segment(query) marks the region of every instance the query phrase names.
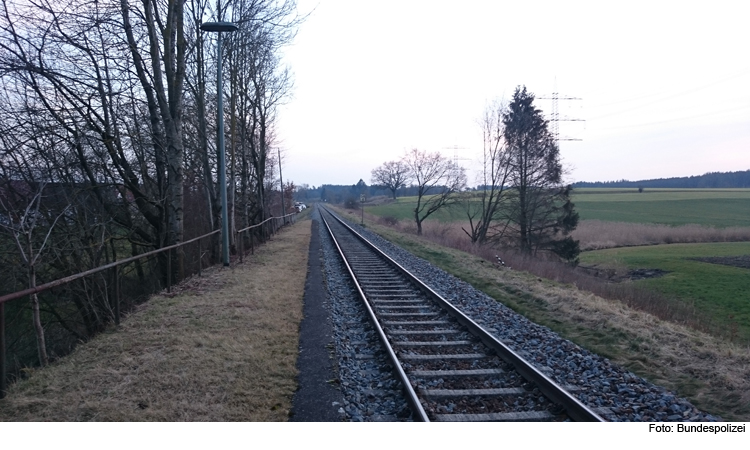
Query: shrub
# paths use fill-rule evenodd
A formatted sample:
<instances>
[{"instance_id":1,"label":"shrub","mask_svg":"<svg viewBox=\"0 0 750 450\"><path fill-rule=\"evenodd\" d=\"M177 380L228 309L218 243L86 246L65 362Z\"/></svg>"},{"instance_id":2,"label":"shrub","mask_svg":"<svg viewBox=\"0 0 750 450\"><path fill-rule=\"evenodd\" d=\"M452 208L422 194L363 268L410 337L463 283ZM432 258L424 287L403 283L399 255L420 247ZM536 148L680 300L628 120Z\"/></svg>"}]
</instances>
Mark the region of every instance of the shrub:
<instances>
[{"instance_id":1,"label":"shrub","mask_svg":"<svg viewBox=\"0 0 750 450\"><path fill-rule=\"evenodd\" d=\"M392 216L385 216L381 218L381 222L386 225L390 226L394 226L398 225L398 221L399 222L397 218Z\"/></svg>"}]
</instances>

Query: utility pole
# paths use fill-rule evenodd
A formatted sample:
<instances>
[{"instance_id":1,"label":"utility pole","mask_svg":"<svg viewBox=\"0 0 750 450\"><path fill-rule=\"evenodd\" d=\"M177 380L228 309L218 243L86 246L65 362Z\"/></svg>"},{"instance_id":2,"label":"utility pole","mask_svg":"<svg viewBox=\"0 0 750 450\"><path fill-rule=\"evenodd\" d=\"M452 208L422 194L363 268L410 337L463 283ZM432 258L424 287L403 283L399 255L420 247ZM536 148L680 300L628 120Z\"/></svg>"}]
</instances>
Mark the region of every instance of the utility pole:
<instances>
[{"instance_id":1,"label":"utility pole","mask_svg":"<svg viewBox=\"0 0 750 450\"><path fill-rule=\"evenodd\" d=\"M208 32L216 32L218 37L217 42L217 108L218 112L217 123L218 171L218 181L220 193L221 205L221 218L222 260L224 266L230 266L229 253L229 230L228 223L226 169L225 148L224 144L223 105L222 64L222 33L238 31L239 27L236 24L227 22L205 22L200 25L201 30Z\"/></svg>"},{"instance_id":2,"label":"utility pole","mask_svg":"<svg viewBox=\"0 0 750 450\"><path fill-rule=\"evenodd\" d=\"M360 194L361 210L361 225L364 225L364 204L366 199L365 198L365 194Z\"/></svg>"}]
</instances>

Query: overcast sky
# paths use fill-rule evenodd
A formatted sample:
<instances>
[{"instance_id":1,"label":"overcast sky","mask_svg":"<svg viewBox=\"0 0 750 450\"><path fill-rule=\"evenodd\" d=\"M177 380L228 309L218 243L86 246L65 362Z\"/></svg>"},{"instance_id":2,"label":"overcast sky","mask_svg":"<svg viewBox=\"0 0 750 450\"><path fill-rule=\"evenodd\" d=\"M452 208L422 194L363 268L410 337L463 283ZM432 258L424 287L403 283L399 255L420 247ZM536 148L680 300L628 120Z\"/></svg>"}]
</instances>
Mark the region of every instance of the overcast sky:
<instances>
[{"instance_id":1,"label":"overcast sky","mask_svg":"<svg viewBox=\"0 0 750 450\"><path fill-rule=\"evenodd\" d=\"M300 184L354 184L361 178L370 185L370 170L387 161L397 159L410 148L438 151L453 159L455 152L464 166L476 170L483 140L478 122L488 104L496 99L509 99L517 85L523 85L538 97L549 97L556 89L560 97L574 97L582 100L559 100L559 116L586 120L582 122L560 122L560 135L582 141L561 141L561 154L570 171L569 181L635 180L750 169L750 32L746 1L672 2L654 0L617 2L528 1L298 0L298 11L311 14L301 27L293 45L285 49L285 62L295 74L293 95L279 112L278 142L284 153L284 179ZM537 107L551 114L551 100L537 99Z\"/></svg>"}]
</instances>

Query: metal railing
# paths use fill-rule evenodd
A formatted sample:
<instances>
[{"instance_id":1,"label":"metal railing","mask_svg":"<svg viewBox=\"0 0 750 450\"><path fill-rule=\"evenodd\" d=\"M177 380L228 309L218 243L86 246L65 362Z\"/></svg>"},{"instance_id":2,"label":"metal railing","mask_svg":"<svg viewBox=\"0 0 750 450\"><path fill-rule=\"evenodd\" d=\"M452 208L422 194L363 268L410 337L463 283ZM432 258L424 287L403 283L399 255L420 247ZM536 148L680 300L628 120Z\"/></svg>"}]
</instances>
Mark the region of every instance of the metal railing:
<instances>
[{"instance_id":1,"label":"metal railing","mask_svg":"<svg viewBox=\"0 0 750 450\"><path fill-rule=\"evenodd\" d=\"M203 248L200 240L221 232L220 228L208 233L177 244L155 250L117 261L33 287L0 296L0 400L5 396L7 385L6 348L6 335L5 302L43 292L104 271L111 270L114 283L114 291L112 305L115 325L120 325L120 266L167 252L166 285L167 292L171 292L172 282L172 270L171 265L172 251L194 242L198 242L198 275L201 276L202 270ZM261 228L263 235L273 235L280 228L288 223L293 224L295 220L296 213L292 213L282 216L269 218L260 223L236 231L240 262L243 262L244 251L243 238L243 233L255 228ZM255 235L250 232L251 252L255 252Z\"/></svg>"}]
</instances>

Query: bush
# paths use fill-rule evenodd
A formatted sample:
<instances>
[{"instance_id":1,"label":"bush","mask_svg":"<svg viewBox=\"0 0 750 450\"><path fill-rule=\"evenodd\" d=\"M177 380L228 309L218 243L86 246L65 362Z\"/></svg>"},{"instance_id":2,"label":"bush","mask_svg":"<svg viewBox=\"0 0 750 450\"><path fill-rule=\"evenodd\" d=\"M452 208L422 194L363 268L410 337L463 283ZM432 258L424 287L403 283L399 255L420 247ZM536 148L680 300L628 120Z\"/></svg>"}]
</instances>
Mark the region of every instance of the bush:
<instances>
[{"instance_id":1,"label":"bush","mask_svg":"<svg viewBox=\"0 0 750 450\"><path fill-rule=\"evenodd\" d=\"M394 226L398 225L398 221L399 222L397 218L393 216L385 216L381 218L381 219L384 224L390 226Z\"/></svg>"},{"instance_id":2,"label":"bush","mask_svg":"<svg viewBox=\"0 0 750 450\"><path fill-rule=\"evenodd\" d=\"M354 197L348 197L344 202L344 207L347 209L358 209L359 204L358 200Z\"/></svg>"},{"instance_id":3,"label":"bush","mask_svg":"<svg viewBox=\"0 0 750 450\"><path fill-rule=\"evenodd\" d=\"M567 238L553 242L552 252L569 262L577 265L578 261L578 257L581 251L578 240L575 240L570 237L565 237Z\"/></svg>"}]
</instances>

